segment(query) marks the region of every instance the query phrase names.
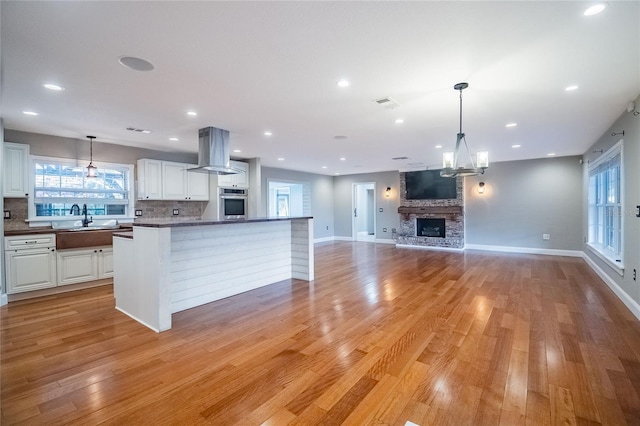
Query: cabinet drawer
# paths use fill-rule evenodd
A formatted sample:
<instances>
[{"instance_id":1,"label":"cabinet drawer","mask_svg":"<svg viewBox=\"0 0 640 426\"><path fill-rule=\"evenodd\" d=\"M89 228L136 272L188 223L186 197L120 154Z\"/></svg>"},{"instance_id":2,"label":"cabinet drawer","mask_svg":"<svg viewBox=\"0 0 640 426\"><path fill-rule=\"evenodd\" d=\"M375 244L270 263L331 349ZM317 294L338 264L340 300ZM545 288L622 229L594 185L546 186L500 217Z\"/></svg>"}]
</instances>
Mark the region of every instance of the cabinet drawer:
<instances>
[{"instance_id":1,"label":"cabinet drawer","mask_svg":"<svg viewBox=\"0 0 640 426\"><path fill-rule=\"evenodd\" d=\"M5 237L5 250L21 250L35 248L55 247L56 242L56 238L55 234L34 234L36 235L15 236Z\"/></svg>"}]
</instances>

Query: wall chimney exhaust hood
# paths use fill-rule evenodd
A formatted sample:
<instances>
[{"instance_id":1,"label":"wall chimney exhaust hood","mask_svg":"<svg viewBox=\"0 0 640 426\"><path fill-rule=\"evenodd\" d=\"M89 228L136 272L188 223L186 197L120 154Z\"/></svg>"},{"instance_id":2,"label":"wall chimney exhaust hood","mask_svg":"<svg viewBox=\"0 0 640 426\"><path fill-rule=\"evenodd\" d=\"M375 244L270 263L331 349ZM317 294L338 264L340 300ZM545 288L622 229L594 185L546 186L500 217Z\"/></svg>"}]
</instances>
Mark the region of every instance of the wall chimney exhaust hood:
<instances>
[{"instance_id":1,"label":"wall chimney exhaust hood","mask_svg":"<svg viewBox=\"0 0 640 426\"><path fill-rule=\"evenodd\" d=\"M230 167L229 140L229 131L212 127L199 129L199 144L198 167L189 169L188 171L208 173L222 175L241 173L243 171Z\"/></svg>"}]
</instances>

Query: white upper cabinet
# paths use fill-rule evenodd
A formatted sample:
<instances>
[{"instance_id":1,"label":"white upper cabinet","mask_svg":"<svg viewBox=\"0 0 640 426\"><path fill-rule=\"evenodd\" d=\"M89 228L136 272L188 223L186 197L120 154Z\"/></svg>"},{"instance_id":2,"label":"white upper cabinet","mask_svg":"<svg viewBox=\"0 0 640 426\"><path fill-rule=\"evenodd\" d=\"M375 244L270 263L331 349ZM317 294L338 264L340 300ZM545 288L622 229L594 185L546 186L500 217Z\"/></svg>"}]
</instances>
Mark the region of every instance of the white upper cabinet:
<instances>
[{"instance_id":1,"label":"white upper cabinet","mask_svg":"<svg viewBox=\"0 0 640 426\"><path fill-rule=\"evenodd\" d=\"M29 189L29 145L4 142L4 152L2 170L3 168L3 196L13 198L23 198L28 197Z\"/></svg>"},{"instance_id":2,"label":"white upper cabinet","mask_svg":"<svg viewBox=\"0 0 640 426\"><path fill-rule=\"evenodd\" d=\"M137 161L137 165L138 191L137 198L141 200L158 200L162 199L162 161L149 159L141 159Z\"/></svg>"},{"instance_id":3,"label":"white upper cabinet","mask_svg":"<svg viewBox=\"0 0 640 426\"><path fill-rule=\"evenodd\" d=\"M146 159L141 159L137 161L138 169L138 193L137 198L140 200L174 200L209 201L209 174L205 173L189 172L188 169L197 167L196 165L165 161Z\"/></svg>"},{"instance_id":4,"label":"white upper cabinet","mask_svg":"<svg viewBox=\"0 0 640 426\"><path fill-rule=\"evenodd\" d=\"M249 188L249 164L244 162L230 160L230 167L242 170L242 172L237 174L223 175L218 175L218 186L226 188Z\"/></svg>"},{"instance_id":5,"label":"white upper cabinet","mask_svg":"<svg viewBox=\"0 0 640 426\"><path fill-rule=\"evenodd\" d=\"M165 162L162 162L162 198L166 200L187 200L187 186L186 165L182 163Z\"/></svg>"},{"instance_id":6,"label":"white upper cabinet","mask_svg":"<svg viewBox=\"0 0 640 426\"><path fill-rule=\"evenodd\" d=\"M203 201L209 201L209 190L210 174L201 172L189 172L188 169L197 167L197 165L187 165L186 169L187 183L187 196L188 200Z\"/></svg>"}]
</instances>

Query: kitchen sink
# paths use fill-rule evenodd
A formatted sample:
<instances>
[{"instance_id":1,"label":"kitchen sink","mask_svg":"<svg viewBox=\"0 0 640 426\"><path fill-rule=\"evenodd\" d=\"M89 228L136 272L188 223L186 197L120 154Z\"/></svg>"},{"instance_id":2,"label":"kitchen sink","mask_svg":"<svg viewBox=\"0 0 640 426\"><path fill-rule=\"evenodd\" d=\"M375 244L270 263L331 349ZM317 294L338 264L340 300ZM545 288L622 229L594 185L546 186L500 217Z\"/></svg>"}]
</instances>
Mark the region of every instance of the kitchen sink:
<instances>
[{"instance_id":1,"label":"kitchen sink","mask_svg":"<svg viewBox=\"0 0 640 426\"><path fill-rule=\"evenodd\" d=\"M82 226L82 220L76 220L58 221L52 222L52 226L53 230L76 231L105 230L106 229L118 229L119 227L118 221L115 219L103 219L101 220L97 219L90 223L86 227Z\"/></svg>"},{"instance_id":2,"label":"kitchen sink","mask_svg":"<svg viewBox=\"0 0 640 426\"><path fill-rule=\"evenodd\" d=\"M92 226L78 229L76 228L60 230L56 234L56 249L66 249L90 247L103 246L108 246L112 245L112 235L115 228L109 229L94 229Z\"/></svg>"}]
</instances>

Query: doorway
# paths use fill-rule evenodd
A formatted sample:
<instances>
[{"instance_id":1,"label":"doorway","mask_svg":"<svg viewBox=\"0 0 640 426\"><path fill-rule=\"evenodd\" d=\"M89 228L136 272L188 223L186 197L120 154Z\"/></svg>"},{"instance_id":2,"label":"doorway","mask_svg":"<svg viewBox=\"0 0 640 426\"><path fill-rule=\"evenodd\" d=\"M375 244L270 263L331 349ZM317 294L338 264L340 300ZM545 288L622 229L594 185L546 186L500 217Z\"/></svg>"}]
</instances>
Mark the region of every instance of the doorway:
<instances>
[{"instance_id":1,"label":"doorway","mask_svg":"<svg viewBox=\"0 0 640 426\"><path fill-rule=\"evenodd\" d=\"M292 217L311 216L310 197L310 185L305 182L296 182L276 181L268 180L268 217Z\"/></svg>"},{"instance_id":2,"label":"doorway","mask_svg":"<svg viewBox=\"0 0 640 426\"><path fill-rule=\"evenodd\" d=\"M375 201L375 183L371 182L365 183L353 183L353 197L352 214L353 218L352 229L352 239L355 241L362 241L375 242L376 221L375 214L376 205Z\"/></svg>"}]
</instances>

